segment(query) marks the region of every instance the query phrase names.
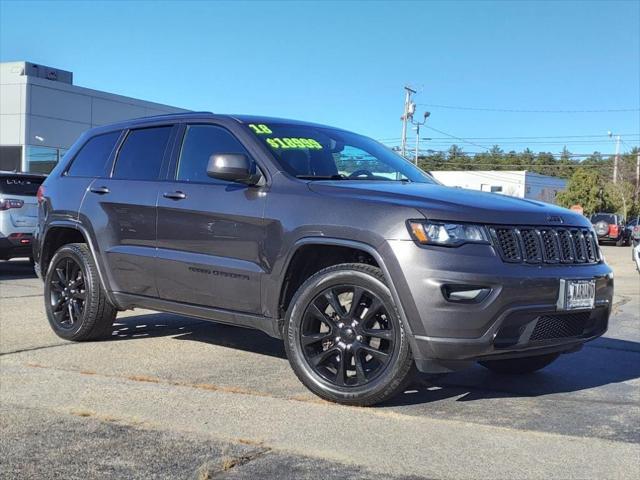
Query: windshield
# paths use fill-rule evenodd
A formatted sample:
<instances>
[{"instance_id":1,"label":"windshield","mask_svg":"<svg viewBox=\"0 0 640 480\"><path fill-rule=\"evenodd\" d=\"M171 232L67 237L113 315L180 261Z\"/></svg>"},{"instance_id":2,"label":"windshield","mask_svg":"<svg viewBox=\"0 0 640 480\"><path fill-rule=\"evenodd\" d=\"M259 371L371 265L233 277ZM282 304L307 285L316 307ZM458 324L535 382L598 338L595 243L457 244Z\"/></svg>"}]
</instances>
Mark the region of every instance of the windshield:
<instances>
[{"instance_id":1,"label":"windshield","mask_svg":"<svg viewBox=\"0 0 640 480\"><path fill-rule=\"evenodd\" d=\"M342 180L405 181L425 183L437 183L433 178L403 158L379 143L367 137L335 129L312 126L276 123L278 124L248 124L249 130L268 148L285 171L299 178L315 180L325 180L329 179Z\"/></svg>"}]
</instances>

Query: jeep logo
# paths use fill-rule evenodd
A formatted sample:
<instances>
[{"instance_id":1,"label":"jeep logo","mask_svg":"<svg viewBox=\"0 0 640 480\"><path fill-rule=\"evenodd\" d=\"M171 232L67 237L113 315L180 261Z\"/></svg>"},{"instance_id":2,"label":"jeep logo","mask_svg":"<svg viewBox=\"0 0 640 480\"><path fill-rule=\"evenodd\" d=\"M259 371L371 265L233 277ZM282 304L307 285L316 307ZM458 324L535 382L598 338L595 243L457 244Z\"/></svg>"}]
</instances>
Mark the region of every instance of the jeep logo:
<instances>
[{"instance_id":1,"label":"jeep logo","mask_svg":"<svg viewBox=\"0 0 640 480\"><path fill-rule=\"evenodd\" d=\"M550 223L563 223L563 218L557 215L549 215L551 216L547 216L546 220Z\"/></svg>"}]
</instances>

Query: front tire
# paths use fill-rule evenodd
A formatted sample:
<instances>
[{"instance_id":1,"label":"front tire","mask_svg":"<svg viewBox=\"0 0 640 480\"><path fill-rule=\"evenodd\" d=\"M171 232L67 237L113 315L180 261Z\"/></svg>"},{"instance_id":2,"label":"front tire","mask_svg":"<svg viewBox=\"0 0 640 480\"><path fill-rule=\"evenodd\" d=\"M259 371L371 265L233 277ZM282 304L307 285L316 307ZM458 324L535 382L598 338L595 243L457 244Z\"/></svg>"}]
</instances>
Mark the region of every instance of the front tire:
<instances>
[{"instance_id":1,"label":"front tire","mask_svg":"<svg viewBox=\"0 0 640 480\"><path fill-rule=\"evenodd\" d=\"M403 391L413 376L415 365L404 326L383 275L379 268L363 264L339 264L325 269L311 276L299 289L292 300L286 317L284 337L287 355L294 372L305 386L315 394L329 401L352 405L367 406L382 402Z\"/></svg>"},{"instance_id":2,"label":"front tire","mask_svg":"<svg viewBox=\"0 0 640 480\"><path fill-rule=\"evenodd\" d=\"M528 374L544 368L560 357L558 353L542 355L537 356L500 360L492 360L478 362L484 367L492 371L503 374Z\"/></svg>"},{"instance_id":3,"label":"front tire","mask_svg":"<svg viewBox=\"0 0 640 480\"><path fill-rule=\"evenodd\" d=\"M115 307L108 300L100 282L95 261L87 245L80 243L66 244L57 251L51 261L45 277L45 286L44 293L46 313L51 327L58 336L67 340L78 341L94 340L110 336L117 311Z\"/></svg>"}]
</instances>

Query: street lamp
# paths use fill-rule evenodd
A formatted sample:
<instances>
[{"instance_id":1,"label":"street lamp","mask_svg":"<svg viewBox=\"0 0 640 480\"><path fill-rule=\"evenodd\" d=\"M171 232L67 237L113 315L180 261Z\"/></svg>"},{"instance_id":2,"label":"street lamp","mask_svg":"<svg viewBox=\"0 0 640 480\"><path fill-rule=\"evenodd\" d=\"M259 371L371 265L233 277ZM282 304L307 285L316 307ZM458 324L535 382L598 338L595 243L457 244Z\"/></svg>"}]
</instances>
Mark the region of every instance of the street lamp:
<instances>
[{"instance_id":1,"label":"street lamp","mask_svg":"<svg viewBox=\"0 0 640 480\"><path fill-rule=\"evenodd\" d=\"M414 162L417 167L418 163L419 153L420 131L420 127L425 124L431 113L425 110L422 122L417 122L413 120L413 117L411 117L411 123L415 126L416 132L415 154L414 158Z\"/></svg>"}]
</instances>

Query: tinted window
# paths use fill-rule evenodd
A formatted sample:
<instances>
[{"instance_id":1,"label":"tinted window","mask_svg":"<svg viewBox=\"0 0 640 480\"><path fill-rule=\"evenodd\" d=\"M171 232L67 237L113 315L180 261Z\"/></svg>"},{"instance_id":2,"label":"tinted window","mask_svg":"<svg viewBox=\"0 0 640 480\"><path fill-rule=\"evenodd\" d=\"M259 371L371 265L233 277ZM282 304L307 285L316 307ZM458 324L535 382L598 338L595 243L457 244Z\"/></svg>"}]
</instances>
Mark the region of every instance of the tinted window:
<instances>
[{"instance_id":1,"label":"tinted window","mask_svg":"<svg viewBox=\"0 0 640 480\"><path fill-rule=\"evenodd\" d=\"M5 194L23 196L36 196L38 188L43 182L45 178L44 176L8 175L2 175L0 178L0 194Z\"/></svg>"},{"instance_id":2,"label":"tinted window","mask_svg":"<svg viewBox=\"0 0 640 480\"><path fill-rule=\"evenodd\" d=\"M212 154L235 153L248 154L242 144L228 131L220 127L208 125L192 125L187 127L178 165L177 180L195 182L226 183L220 180L209 177L206 171L209 158Z\"/></svg>"},{"instance_id":3,"label":"tinted window","mask_svg":"<svg viewBox=\"0 0 640 480\"><path fill-rule=\"evenodd\" d=\"M105 175L106 166L112 151L120 135L121 131L117 131L97 136L88 140L75 157L67 173L70 176L96 177Z\"/></svg>"},{"instance_id":4,"label":"tinted window","mask_svg":"<svg viewBox=\"0 0 640 480\"><path fill-rule=\"evenodd\" d=\"M160 171L164 154L167 146L172 126L161 127L133 130L129 133L121 149L117 159L113 176L114 178L140 180L154 180L158 178Z\"/></svg>"},{"instance_id":5,"label":"tinted window","mask_svg":"<svg viewBox=\"0 0 640 480\"><path fill-rule=\"evenodd\" d=\"M594 214L591 218L591 222L594 224L603 221L611 224L615 224L617 223L616 216L613 214Z\"/></svg>"},{"instance_id":6,"label":"tinted window","mask_svg":"<svg viewBox=\"0 0 640 480\"><path fill-rule=\"evenodd\" d=\"M22 147L18 146L0 146L0 170L11 171L19 171L21 167Z\"/></svg>"}]
</instances>

